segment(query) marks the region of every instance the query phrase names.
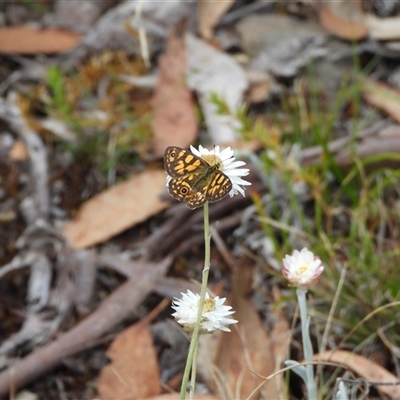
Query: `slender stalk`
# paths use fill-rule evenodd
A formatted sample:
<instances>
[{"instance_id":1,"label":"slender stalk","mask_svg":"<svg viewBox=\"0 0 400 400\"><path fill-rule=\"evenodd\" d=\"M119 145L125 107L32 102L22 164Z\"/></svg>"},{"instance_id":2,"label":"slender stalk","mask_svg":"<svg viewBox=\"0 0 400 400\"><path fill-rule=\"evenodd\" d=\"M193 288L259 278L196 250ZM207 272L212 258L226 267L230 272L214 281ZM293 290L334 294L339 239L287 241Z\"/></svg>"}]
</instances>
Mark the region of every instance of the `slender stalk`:
<instances>
[{"instance_id":1,"label":"slender stalk","mask_svg":"<svg viewBox=\"0 0 400 400\"><path fill-rule=\"evenodd\" d=\"M309 319L307 311L306 294L306 290L300 287L298 287L296 291L297 296L299 305L301 321L302 335L304 358L306 362L306 372L307 380L306 384L308 395L308 400L317 400L317 392L314 378L313 365L309 363L313 361L313 353L309 330Z\"/></svg>"},{"instance_id":2,"label":"slender stalk","mask_svg":"<svg viewBox=\"0 0 400 400\"><path fill-rule=\"evenodd\" d=\"M194 400L195 390L195 385L197 369L197 362L198 348L198 344L195 348L193 358L191 373L190 395L190 400Z\"/></svg>"},{"instance_id":3,"label":"slender stalk","mask_svg":"<svg viewBox=\"0 0 400 400\"><path fill-rule=\"evenodd\" d=\"M202 313L204 305L209 273L210 267L210 257L211 253L210 244L211 239L210 235L209 216L209 207L208 203L205 203L204 208L204 228L205 250L205 255L204 268L202 274L202 282L200 294L198 314L196 324L191 336L190 346L183 377L180 394L180 400L185 400L186 396L186 390L189 379L190 371L192 370L190 389L190 398L193 399L194 397L195 382L196 376L196 368L194 366L197 360L197 349L201 323Z\"/></svg>"}]
</instances>

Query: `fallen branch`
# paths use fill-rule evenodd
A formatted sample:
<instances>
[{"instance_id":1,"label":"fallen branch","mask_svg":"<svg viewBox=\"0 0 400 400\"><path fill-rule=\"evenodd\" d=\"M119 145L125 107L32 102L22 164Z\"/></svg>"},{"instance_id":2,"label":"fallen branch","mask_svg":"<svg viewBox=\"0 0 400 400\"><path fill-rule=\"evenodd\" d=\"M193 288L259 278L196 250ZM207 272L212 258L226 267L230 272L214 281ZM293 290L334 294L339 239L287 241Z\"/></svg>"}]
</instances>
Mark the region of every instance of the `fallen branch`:
<instances>
[{"instance_id":1,"label":"fallen branch","mask_svg":"<svg viewBox=\"0 0 400 400\"><path fill-rule=\"evenodd\" d=\"M137 307L153 289L157 279L166 272L171 262L168 257L161 262L153 265L153 268L148 269L148 263L144 263L143 267L136 274L117 289L88 317L69 331L60 335L56 340L29 355L0 374L0 397L8 393L31 382L36 378L58 365L63 358L70 356L93 346L99 339L132 314Z\"/></svg>"}]
</instances>

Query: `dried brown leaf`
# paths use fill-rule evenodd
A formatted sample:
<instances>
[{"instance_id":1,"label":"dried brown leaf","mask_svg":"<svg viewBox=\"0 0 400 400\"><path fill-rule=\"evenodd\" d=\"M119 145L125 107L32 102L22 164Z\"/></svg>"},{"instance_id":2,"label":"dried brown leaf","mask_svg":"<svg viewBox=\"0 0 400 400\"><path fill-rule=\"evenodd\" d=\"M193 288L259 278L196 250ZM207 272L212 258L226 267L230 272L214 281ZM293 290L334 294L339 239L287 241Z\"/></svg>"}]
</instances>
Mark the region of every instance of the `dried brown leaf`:
<instances>
[{"instance_id":1,"label":"dried brown leaf","mask_svg":"<svg viewBox=\"0 0 400 400\"><path fill-rule=\"evenodd\" d=\"M198 4L197 14L198 24L198 28L201 35L204 39L208 40L213 37L213 28L217 25L221 18L230 8L234 2L234 0L216 1L200 0Z\"/></svg>"},{"instance_id":2,"label":"dried brown leaf","mask_svg":"<svg viewBox=\"0 0 400 400\"><path fill-rule=\"evenodd\" d=\"M27 161L29 157L28 151L26 146L24 142L19 140L17 141L16 141L12 147L9 152L9 156L11 160L16 161Z\"/></svg>"},{"instance_id":3,"label":"dried brown leaf","mask_svg":"<svg viewBox=\"0 0 400 400\"><path fill-rule=\"evenodd\" d=\"M364 20L360 3L358 1L352 2L354 1L340 0L342 1L330 2L324 2L320 10L319 16L319 20L322 26L329 32L342 39L349 40L360 40L367 37L368 33L368 29Z\"/></svg>"},{"instance_id":4,"label":"dried brown leaf","mask_svg":"<svg viewBox=\"0 0 400 400\"><path fill-rule=\"evenodd\" d=\"M75 219L64 226L63 232L74 248L78 249L88 247L98 243L103 242L117 234L139 223L156 214L166 208L169 204L159 199L164 187L166 175L163 170L149 170L141 173L122 183L117 184L85 202L81 207Z\"/></svg>"},{"instance_id":5,"label":"dried brown leaf","mask_svg":"<svg viewBox=\"0 0 400 400\"><path fill-rule=\"evenodd\" d=\"M275 372L282 368L282 364L287 357L289 353L291 338L291 333L290 328L285 316L281 311L277 311L274 315L275 319L272 330L269 335L271 343L271 350L273 354L273 358L271 358L271 363L274 362L275 366ZM281 399L285 398L285 386L283 376L279 376L268 381L263 388L266 393L270 393L270 389L269 384L273 388L277 398Z\"/></svg>"},{"instance_id":6,"label":"dried brown leaf","mask_svg":"<svg viewBox=\"0 0 400 400\"><path fill-rule=\"evenodd\" d=\"M13 27L0 28L0 53L13 54L11 53L28 54L32 54L41 53L48 54L64 52L71 50L80 42L82 35L67 31L53 28L39 29L28 26L17 26Z\"/></svg>"},{"instance_id":7,"label":"dried brown leaf","mask_svg":"<svg viewBox=\"0 0 400 400\"><path fill-rule=\"evenodd\" d=\"M378 364L364 357L347 351L338 350L336 351L328 351L314 356L314 359L318 361L324 361L342 364L348 367L362 377L367 381L385 383L394 383L394 385L377 385L376 388L382 393L394 400L400 398L400 386L395 384L395 383L399 381L397 377Z\"/></svg>"},{"instance_id":8,"label":"dried brown leaf","mask_svg":"<svg viewBox=\"0 0 400 400\"><path fill-rule=\"evenodd\" d=\"M398 122L400 122L400 92L391 88L388 86L380 82L374 81L370 79L363 80L363 94L364 98L369 104L379 108L396 120Z\"/></svg>"},{"instance_id":9,"label":"dried brown leaf","mask_svg":"<svg viewBox=\"0 0 400 400\"><path fill-rule=\"evenodd\" d=\"M274 81L271 75L267 72L254 70L249 70L247 74L249 81L249 88L247 96L251 103L260 103L266 101L272 95L274 86Z\"/></svg>"},{"instance_id":10,"label":"dried brown leaf","mask_svg":"<svg viewBox=\"0 0 400 400\"><path fill-rule=\"evenodd\" d=\"M270 82L263 82L261 83L257 83L250 86L249 91L248 97L250 102L253 103L261 103L266 101L267 100L271 93L271 86Z\"/></svg>"},{"instance_id":11,"label":"dried brown leaf","mask_svg":"<svg viewBox=\"0 0 400 400\"><path fill-rule=\"evenodd\" d=\"M112 363L105 367L101 372L98 383L98 391L100 399L144 399L159 394L161 390L157 356L153 343L151 334L147 324L142 323L138 323L121 332L114 340L107 351L107 355L112 359Z\"/></svg>"},{"instance_id":12,"label":"dried brown leaf","mask_svg":"<svg viewBox=\"0 0 400 400\"><path fill-rule=\"evenodd\" d=\"M259 316L252 303L248 298L248 293L251 287L253 268L242 264L237 280L237 290L232 299L231 305L235 311L234 318L238 320L239 324L233 327L231 333L223 333L220 340L218 353L215 363L224 378L225 397L246 399L263 380L251 371L263 376L267 376L275 372L276 367L281 367L276 364L277 360L272 340L263 327ZM265 382L261 389L267 399L274 399L283 398L279 390L282 386L281 377L279 376ZM250 399L259 398L260 392L253 395Z\"/></svg>"},{"instance_id":13,"label":"dried brown leaf","mask_svg":"<svg viewBox=\"0 0 400 400\"><path fill-rule=\"evenodd\" d=\"M197 135L198 124L191 92L186 83L186 52L184 38L181 31L177 28L171 32L168 40L166 52L161 59L159 65L159 78L152 102L154 113L152 128L154 132L154 142L153 140L154 153L158 156L162 156L166 147L173 144L185 148L194 142Z\"/></svg>"}]
</instances>

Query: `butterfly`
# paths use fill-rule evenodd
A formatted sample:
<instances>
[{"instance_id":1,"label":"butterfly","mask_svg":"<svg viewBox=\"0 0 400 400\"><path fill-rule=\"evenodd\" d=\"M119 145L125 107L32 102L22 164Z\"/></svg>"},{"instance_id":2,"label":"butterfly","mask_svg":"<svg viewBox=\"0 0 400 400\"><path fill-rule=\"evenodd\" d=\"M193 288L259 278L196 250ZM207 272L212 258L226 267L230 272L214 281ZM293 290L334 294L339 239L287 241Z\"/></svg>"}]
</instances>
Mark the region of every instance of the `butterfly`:
<instances>
[{"instance_id":1,"label":"butterfly","mask_svg":"<svg viewBox=\"0 0 400 400\"><path fill-rule=\"evenodd\" d=\"M219 201L229 194L232 188L232 183L229 177L219 170L221 164L210 165L207 161L202 158L197 156L190 151L174 146L170 146L165 150L164 159L164 169L171 178L168 185L170 194L179 201L184 201L191 210L202 206L207 202L213 203Z\"/></svg>"}]
</instances>

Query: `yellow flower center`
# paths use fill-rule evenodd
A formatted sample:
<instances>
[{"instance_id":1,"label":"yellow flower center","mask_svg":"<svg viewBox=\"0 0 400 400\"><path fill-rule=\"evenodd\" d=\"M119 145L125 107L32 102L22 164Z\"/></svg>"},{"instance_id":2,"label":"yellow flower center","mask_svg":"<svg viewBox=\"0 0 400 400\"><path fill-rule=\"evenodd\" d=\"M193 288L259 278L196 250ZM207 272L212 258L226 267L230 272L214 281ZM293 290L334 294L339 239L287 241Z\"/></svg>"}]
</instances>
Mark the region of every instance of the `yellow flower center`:
<instances>
[{"instance_id":1,"label":"yellow flower center","mask_svg":"<svg viewBox=\"0 0 400 400\"><path fill-rule=\"evenodd\" d=\"M215 303L214 299L208 298L210 299L205 299L203 310L204 313L211 311L213 311L215 308Z\"/></svg>"},{"instance_id":2,"label":"yellow flower center","mask_svg":"<svg viewBox=\"0 0 400 400\"><path fill-rule=\"evenodd\" d=\"M223 165L221 158L213 154L209 154L207 155L202 155L202 158L211 166L217 166L217 170L218 169Z\"/></svg>"},{"instance_id":3,"label":"yellow flower center","mask_svg":"<svg viewBox=\"0 0 400 400\"><path fill-rule=\"evenodd\" d=\"M308 269L308 265L303 265L299 267L298 270L301 274L305 273Z\"/></svg>"}]
</instances>

